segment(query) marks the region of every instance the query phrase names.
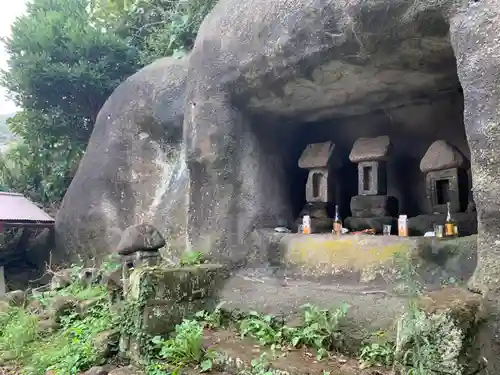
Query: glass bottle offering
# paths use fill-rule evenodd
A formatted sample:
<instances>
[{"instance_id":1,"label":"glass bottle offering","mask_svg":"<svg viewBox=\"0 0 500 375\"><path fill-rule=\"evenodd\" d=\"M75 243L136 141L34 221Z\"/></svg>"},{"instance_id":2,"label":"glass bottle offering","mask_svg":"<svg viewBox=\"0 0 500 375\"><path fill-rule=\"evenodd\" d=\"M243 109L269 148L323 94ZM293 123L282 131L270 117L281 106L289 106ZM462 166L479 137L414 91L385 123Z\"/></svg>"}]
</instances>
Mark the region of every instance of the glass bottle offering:
<instances>
[{"instance_id":1,"label":"glass bottle offering","mask_svg":"<svg viewBox=\"0 0 500 375\"><path fill-rule=\"evenodd\" d=\"M445 231L444 235L447 237L453 237L457 235L458 233L458 229L454 219L452 218L451 213L451 206L449 201L447 204L447 214L445 224Z\"/></svg>"},{"instance_id":2,"label":"glass bottle offering","mask_svg":"<svg viewBox=\"0 0 500 375\"><path fill-rule=\"evenodd\" d=\"M335 213L333 225L333 233L338 235L342 234L342 223L339 214L338 205L335 205Z\"/></svg>"}]
</instances>

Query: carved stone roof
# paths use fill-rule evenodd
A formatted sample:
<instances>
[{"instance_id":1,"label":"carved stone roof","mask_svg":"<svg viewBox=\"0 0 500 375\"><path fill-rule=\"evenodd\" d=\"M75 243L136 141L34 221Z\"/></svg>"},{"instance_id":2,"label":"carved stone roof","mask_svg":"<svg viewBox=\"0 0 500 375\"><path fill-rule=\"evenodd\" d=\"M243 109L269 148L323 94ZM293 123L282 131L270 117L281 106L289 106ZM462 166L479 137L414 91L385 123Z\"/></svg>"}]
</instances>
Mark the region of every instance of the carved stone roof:
<instances>
[{"instance_id":1,"label":"carved stone roof","mask_svg":"<svg viewBox=\"0 0 500 375\"><path fill-rule=\"evenodd\" d=\"M304 169L321 168L325 168L332 165L332 159L334 154L335 144L331 142L325 142L323 143L316 143L307 145L302 153L300 158L298 162L298 166Z\"/></svg>"},{"instance_id":2,"label":"carved stone roof","mask_svg":"<svg viewBox=\"0 0 500 375\"><path fill-rule=\"evenodd\" d=\"M373 138L360 138L356 140L349 156L350 162L357 163L365 161L371 161L386 160L389 153L391 144L389 136L381 136Z\"/></svg>"},{"instance_id":3,"label":"carved stone roof","mask_svg":"<svg viewBox=\"0 0 500 375\"><path fill-rule=\"evenodd\" d=\"M463 166L465 162L465 159L461 152L455 147L443 140L438 140L431 144L431 145L421 160L420 165L421 171L425 173L432 171L454 168L459 168Z\"/></svg>"}]
</instances>

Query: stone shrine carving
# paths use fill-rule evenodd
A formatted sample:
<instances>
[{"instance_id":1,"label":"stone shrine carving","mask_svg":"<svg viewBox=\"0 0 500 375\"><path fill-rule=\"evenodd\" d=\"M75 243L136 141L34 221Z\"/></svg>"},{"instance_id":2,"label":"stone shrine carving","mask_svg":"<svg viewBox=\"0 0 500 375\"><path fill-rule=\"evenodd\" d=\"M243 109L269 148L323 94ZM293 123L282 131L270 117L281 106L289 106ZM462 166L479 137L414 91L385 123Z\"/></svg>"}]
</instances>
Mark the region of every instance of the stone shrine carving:
<instances>
[{"instance_id":1,"label":"stone shrine carving","mask_svg":"<svg viewBox=\"0 0 500 375\"><path fill-rule=\"evenodd\" d=\"M358 195L352 197L350 206L352 217L345 221L355 230L374 228L378 231L381 231L383 224L392 224L395 216L397 215L397 202L396 198L387 196L387 167L386 163L391 150L391 144L389 136L380 136L373 138L359 138L354 144L349 157L350 161L358 164Z\"/></svg>"},{"instance_id":2,"label":"stone shrine carving","mask_svg":"<svg viewBox=\"0 0 500 375\"><path fill-rule=\"evenodd\" d=\"M468 199L469 191L461 191L461 183L466 178L464 169L465 159L458 149L443 140L439 140L431 144L420 163L420 170L426 174L426 195L430 213L446 213L447 209L446 203L450 201L450 208L451 212L456 213L464 211Z\"/></svg>"},{"instance_id":3,"label":"stone shrine carving","mask_svg":"<svg viewBox=\"0 0 500 375\"><path fill-rule=\"evenodd\" d=\"M306 184L306 204L301 213L299 220L305 215L311 216L311 223L314 231L331 230L332 223L332 219L328 217L327 207L335 200L335 181L332 175L339 166L339 161L335 153L335 145L331 142L325 142L323 143L308 144L302 153L298 163L300 168L309 170L308 178Z\"/></svg>"}]
</instances>

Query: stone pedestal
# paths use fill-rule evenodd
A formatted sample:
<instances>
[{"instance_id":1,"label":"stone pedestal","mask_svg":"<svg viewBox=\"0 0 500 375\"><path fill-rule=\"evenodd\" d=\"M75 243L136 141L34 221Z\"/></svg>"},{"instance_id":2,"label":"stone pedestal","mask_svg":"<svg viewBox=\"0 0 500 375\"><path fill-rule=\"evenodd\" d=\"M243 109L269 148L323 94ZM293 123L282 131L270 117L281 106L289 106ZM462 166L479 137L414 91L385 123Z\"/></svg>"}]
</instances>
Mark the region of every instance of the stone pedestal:
<instances>
[{"instance_id":1,"label":"stone pedestal","mask_svg":"<svg viewBox=\"0 0 500 375\"><path fill-rule=\"evenodd\" d=\"M350 208L353 217L362 218L393 216L397 216L398 210L398 202L396 198L391 196L383 195L362 196L358 195L351 198Z\"/></svg>"},{"instance_id":2,"label":"stone pedestal","mask_svg":"<svg viewBox=\"0 0 500 375\"><path fill-rule=\"evenodd\" d=\"M421 215L414 217L408 218L408 226L410 235L416 235L421 236L428 232L434 231L434 225L443 225L446 219L446 214L431 214L427 215ZM477 212L466 212L464 213L455 213L453 216L458 228L458 232L460 236L468 236L477 233Z\"/></svg>"},{"instance_id":3,"label":"stone pedestal","mask_svg":"<svg viewBox=\"0 0 500 375\"><path fill-rule=\"evenodd\" d=\"M330 232L333 227L333 219L328 216L328 204L319 202L317 203L307 203L304 207L299 216L296 222L297 227L302 224L302 219L305 215L309 215L311 219L311 224L313 232Z\"/></svg>"},{"instance_id":4,"label":"stone pedestal","mask_svg":"<svg viewBox=\"0 0 500 375\"><path fill-rule=\"evenodd\" d=\"M346 227L347 227L352 231L361 231L367 229L375 229L377 233L382 233L384 225L392 225L392 233L395 234L397 233L397 218L390 216L381 216L377 217L347 217L344 222Z\"/></svg>"}]
</instances>

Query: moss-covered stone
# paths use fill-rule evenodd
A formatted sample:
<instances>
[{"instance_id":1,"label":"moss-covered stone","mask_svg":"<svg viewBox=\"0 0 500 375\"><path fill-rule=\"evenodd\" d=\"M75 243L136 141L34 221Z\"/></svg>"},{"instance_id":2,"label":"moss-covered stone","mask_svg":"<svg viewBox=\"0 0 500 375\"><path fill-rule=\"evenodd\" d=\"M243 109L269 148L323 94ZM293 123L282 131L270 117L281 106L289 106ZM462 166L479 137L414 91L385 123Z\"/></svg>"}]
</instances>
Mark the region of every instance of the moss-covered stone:
<instances>
[{"instance_id":1,"label":"moss-covered stone","mask_svg":"<svg viewBox=\"0 0 500 375\"><path fill-rule=\"evenodd\" d=\"M222 265L206 264L200 266L173 268L162 268L158 267L137 269L130 276L131 283L130 298L138 300L153 300L179 302L191 301L215 295L221 287L225 276L225 271Z\"/></svg>"},{"instance_id":2,"label":"moss-covered stone","mask_svg":"<svg viewBox=\"0 0 500 375\"><path fill-rule=\"evenodd\" d=\"M429 293L420 299L419 304L423 311L428 314L434 314L447 313L451 318L455 320L462 329L467 330L476 325L484 317L483 304L483 298L480 294L473 293L461 288L443 288L443 289Z\"/></svg>"},{"instance_id":3,"label":"moss-covered stone","mask_svg":"<svg viewBox=\"0 0 500 375\"><path fill-rule=\"evenodd\" d=\"M293 234L289 234L275 239L280 242L276 244L283 256L283 265L290 276L299 278L368 284L372 283L381 284L395 284L396 288L401 278L401 269L400 264L394 260L403 256L411 261L416 268L421 279L426 284L437 286L453 284L465 284L472 274L476 264L477 253L476 236L463 237L455 239L443 239L416 237L354 235L336 236L329 234L315 234L308 236Z\"/></svg>"},{"instance_id":4,"label":"moss-covered stone","mask_svg":"<svg viewBox=\"0 0 500 375\"><path fill-rule=\"evenodd\" d=\"M216 305L216 301L210 298L191 301L174 303L169 301L163 302L156 302L146 306L143 312L143 329L144 333L153 336L165 335L173 331L176 325L182 322L183 319L191 318L198 312L203 310L212 311Z\"/></svg>"},{"instance_id":5,"label":"moss-covered stone","mask_svg":"<svg viewBox=\"0 0 500 375\"><path fill-rule=\"evenodd\" d=\"M220 265L204 264L199 266L175 268L147 267L140 267L134 270L130 276L130 286L127 293L122 310L122 336L120 340L120 351L133 361L139 361L144 354L146 341L155 336L168 334L174 330L176 325L201 310L211 311L215 308L218 294L227 275L225 269Z\"/></svg>"},{"instance_id":6,"label":"moss-covered stone","mask_svg":"<svg viewBox=\"0 0 500 375\"><path fill-rule=\"evenodd\" d=\"M407 363L406 358L411 358L418 361L415 366L422 366L431 373L452 373L458 375L476 374L481 365L481 359L478 354L477 347L477 335L479 327L483 319L482 297L460 288L446 288L433 292L420 299L415 307L408 310L398 321L396 352L398 363L404 367Z\"/></svg>"}]
</instances>

